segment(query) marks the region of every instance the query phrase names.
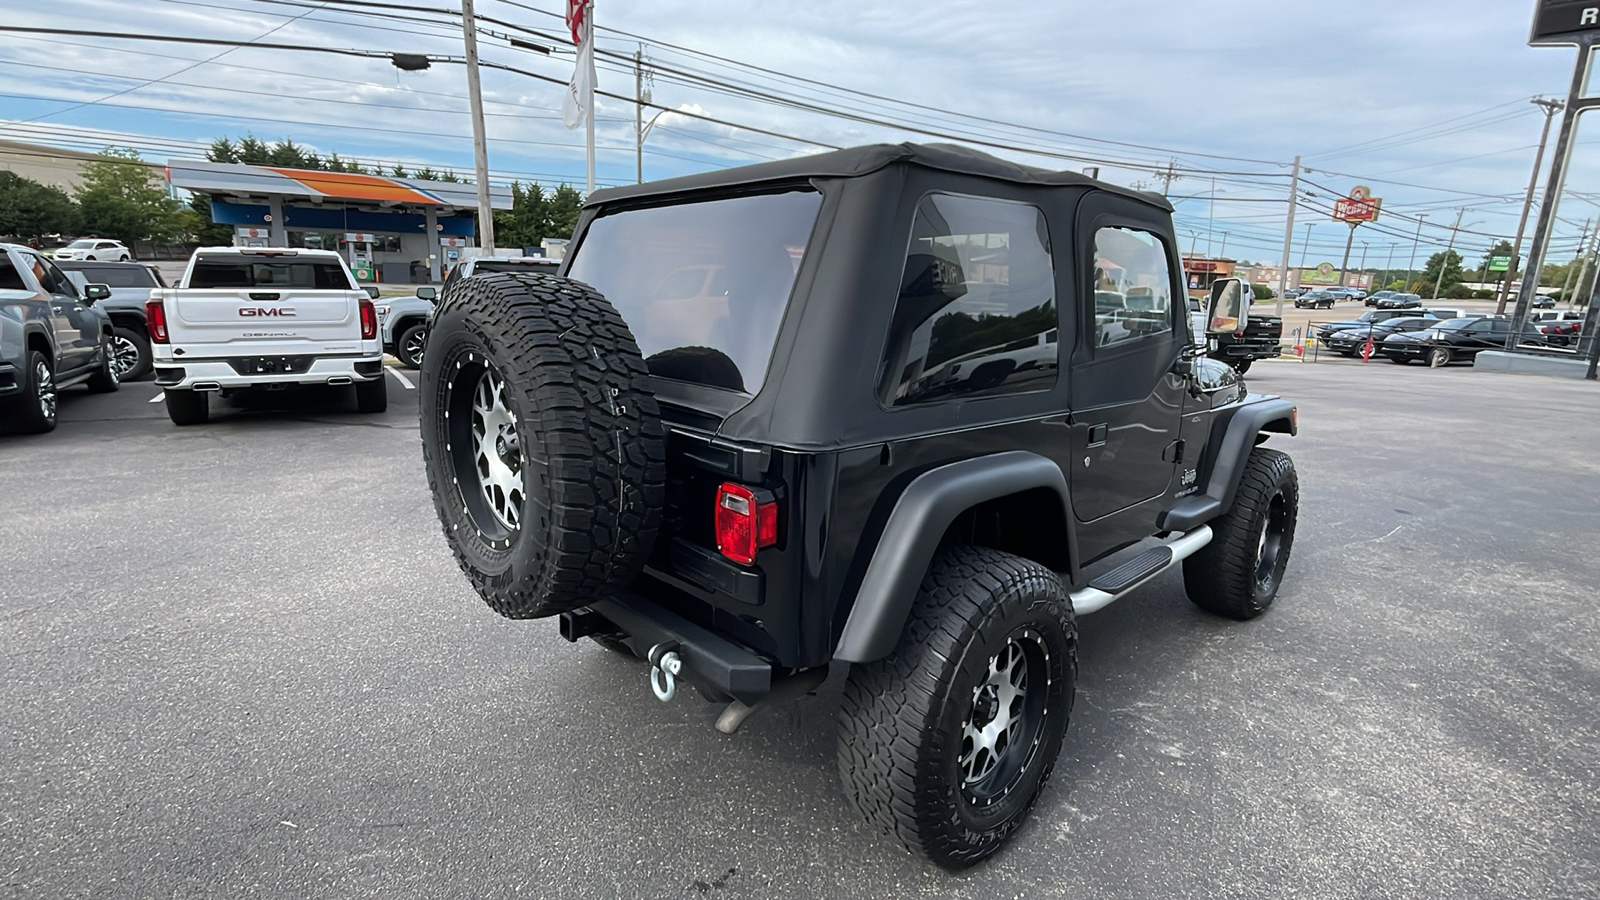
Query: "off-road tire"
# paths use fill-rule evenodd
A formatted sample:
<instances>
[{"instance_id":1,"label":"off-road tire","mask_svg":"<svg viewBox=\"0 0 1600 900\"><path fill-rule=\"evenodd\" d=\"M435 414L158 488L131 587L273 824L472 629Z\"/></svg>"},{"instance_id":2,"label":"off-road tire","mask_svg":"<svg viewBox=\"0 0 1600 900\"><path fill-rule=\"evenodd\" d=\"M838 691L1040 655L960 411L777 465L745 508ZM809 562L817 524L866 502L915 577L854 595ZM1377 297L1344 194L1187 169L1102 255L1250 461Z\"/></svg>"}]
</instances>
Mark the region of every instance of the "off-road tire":
<instances>
[{"instance_id":1,"label":"off-road tire","mask_svg":"<svg viewBox=\"0 0 1600 900\"><path fill-rule=\"evenodd\" d=\"M491 608L510 619L548 616L586 605L630 583L641 571L659 528L664 503L665 444L656 401L646 384L648 370L626 322L600 293L580 282L543 274L499 273L464 278L447 288L432 324L420 377L419 394L425 470L448 544L475 589ZM486 395L494 395L493 415L473 411ZM475 436L492 418L499 438Z\"/></svg>"},{"instance_id":2,"label":"off-road tire","mask_svg":"<svg viewBox=\"0 0 1600 900\"><path fill-rule=\"evenodd\" d=\"M1250 358L1232 360L1230 364L1237 374L1242 375L1248 372L1252 365L1254 360Z\"/></svg>"},{"instance_id":3,"label":"off-road tire","mask_svg":"<svg viewBox=\"0 0 1600 900\"><path fill-rule=\"evenodd\" d=\"M130 347L135 358L134 362L120 373L120 380L125 383L138 380L149 374L153 367L153 356L150 344L147 336L129 328L119 326L114 329L114 339L124 343Z\"/></svg>"},{"instance_id":4,"label":"off-road tire","mask_svg":"<svg viewBox=\"0 0 1600 900\"><path fill-rule=\"evenodd\" d=\"M1184 561L1184 582L1189 599L1204 610L1240 620L1256 618L1271 606L1279 590L1293 545L1298 509L1298 480L1291 457L1281 452L1262 447L1252 449L1231 509L1209 523L1214 535L1210 543Z\"/></svg>"},{"instance_id":5,"label":"off-road tire","mask_svg":"<svg viewBox=\"0 0 1600 900\"><path fill-rule=\"evenodd\" d=\"M404 367L411 369L421 369L421 358L407 350L408 345L415 342L414 338L419 335L425 339L427 332L427 325L423 323L418 323L409 326L403 330L395 342L395 356Z\"/></svg>"},{"instance_id":6,"label":"off-road tire","mask_svg":"<svg viewBox=\"0 0 1600 900\"><path fill-rule=\"evenodd\" d=\"M0 401L0 422L8 423L12 432L22 434L35 434L53 431L57 423L57 405L59 401L53 380L53 370L48 357L42 352L33 349L26 356L26 366L20 377L22 390L8 400ZM50 376L50 380L44 383L44 390L48 397L41 396L41 381L38 376L41 365Z\"/></svg>"},{"instance_id":7,"label":"off-road tire","mask_svg":"<svg viewBox=\"0 0 1600 900\"><path fill-rule=\"evenodd\" d=\"M91 393L107 393L114 392L119 389L121 380L117 370L114 358L114 343L108 339L102 345L102 362L100 367L85 383L87 390Z\"/></svg>"},{"instance_id":8,"label":"off-road tire","mask_svg":"<svg viewBox=\"0 0 1600 900\"><path fill-rule=\"evenodd\" d=\"M206 392L184 389L164 389L164 402L170 419L175 425L184 426L203 424L209 420L209 399Z\"/></svg>"},{"instance_id":9,"label":"off-road tire","mask_svg":"<svg viewBox=\"0 0 1600 900\"><path fill-rule=\"evenodd\" d=\"M383 413L387 408L387 384L386 375L380 371L380 376L372 381L356 382L355 387L356 404L358 412L365 414Z\"/></svg>"},{"instance_id":10,"label":"off-road tire","mask_svg":"<svg viewBox=\"0 0 1600 900\"><path fill-rule=\"evenodd\" d=\"M950 869L967 868L997 851L1024 820L1053 769L1070 716L1076 675L1076 626L1072 608L1058 575L1036 563L991 549L959 546L942 551L928 571L897 648L884 660L852 667L839 716L838 761L845 793L870 824L899 840L906 848ZM999 652L1013 647L1013 640L1034 647L1026 685L1039 699L1024 698L1024 711L1036 716L1000 754L992 772L969 787L962 768L971 751L962 736Z\"/></svg>"}]
</instances>

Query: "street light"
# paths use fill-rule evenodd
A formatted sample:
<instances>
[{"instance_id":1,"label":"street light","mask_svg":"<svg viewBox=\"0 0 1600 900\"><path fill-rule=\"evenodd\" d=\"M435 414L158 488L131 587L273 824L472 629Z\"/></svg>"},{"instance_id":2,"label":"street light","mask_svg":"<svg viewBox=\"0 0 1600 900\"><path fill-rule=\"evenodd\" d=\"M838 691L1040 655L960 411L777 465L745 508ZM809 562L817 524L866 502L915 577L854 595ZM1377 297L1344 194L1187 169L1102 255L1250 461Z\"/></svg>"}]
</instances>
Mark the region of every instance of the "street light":
<instances>
[{"instance_id":1,"label":"street light","mask_svg":"<svg viewBox=\"0 0 1600 900\"><path fill-rule=\"evenodd\" d=\"M636 144L638 181L642 183L642 150L644 142L653 126L660 118L672 110L662 109L652 116L648 122L639 128Z\"/></svg>"}]
</instances>

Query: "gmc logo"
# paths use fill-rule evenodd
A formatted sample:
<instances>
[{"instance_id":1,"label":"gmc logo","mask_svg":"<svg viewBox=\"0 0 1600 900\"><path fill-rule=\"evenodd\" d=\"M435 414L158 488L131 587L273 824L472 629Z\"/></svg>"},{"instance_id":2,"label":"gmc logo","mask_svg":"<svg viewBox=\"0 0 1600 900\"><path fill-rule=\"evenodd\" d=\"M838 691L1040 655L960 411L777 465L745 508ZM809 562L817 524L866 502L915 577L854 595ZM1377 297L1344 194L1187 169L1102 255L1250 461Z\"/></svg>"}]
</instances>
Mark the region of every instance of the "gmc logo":
<instances>
[{"instance_id":1,"label":"gmc logo","mask_svg":"<svg viewBox=\"0 0 1600 900\"><path fill-rule=\"evenodd\" d=\"M238 309L238 315L242 317L292 317L296 315L293 308L284 307L278 308L245 307Z\"/></svg>"}]
</instances>

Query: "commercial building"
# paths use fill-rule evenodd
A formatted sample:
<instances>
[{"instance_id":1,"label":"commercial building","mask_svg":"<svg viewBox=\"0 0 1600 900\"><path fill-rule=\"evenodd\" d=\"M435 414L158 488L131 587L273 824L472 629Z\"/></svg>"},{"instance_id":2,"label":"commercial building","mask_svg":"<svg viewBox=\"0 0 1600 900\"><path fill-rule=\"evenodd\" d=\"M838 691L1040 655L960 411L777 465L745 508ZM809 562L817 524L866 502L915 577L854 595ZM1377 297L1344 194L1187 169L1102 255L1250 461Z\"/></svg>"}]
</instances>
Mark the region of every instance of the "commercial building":
<instances>
[{"instance_id":1,"label":"commercial building","mask_svg":"<svg viewBox=\"0 0 1600 900\"><path fill-rule=\"evenodd\" d=\"M213 222L234 227L236 245L335 249L342 253L361 280L394 283L437 283L451 263L476 245L476 187L468 183L430 181L383 176L187 160L169 160L166 173L173 187L210 197ZM513 201L509 188L490 185L491 207L510 210Z\"/></svg>"}]
</instances>

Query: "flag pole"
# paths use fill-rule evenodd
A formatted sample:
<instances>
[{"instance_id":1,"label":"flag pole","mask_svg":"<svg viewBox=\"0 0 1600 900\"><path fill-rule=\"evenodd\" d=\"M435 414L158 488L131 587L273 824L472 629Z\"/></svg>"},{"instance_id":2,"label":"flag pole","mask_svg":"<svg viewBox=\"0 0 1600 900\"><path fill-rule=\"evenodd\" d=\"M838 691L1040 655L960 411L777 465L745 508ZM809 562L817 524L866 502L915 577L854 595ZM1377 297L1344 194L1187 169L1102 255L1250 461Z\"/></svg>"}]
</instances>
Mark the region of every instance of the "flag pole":
<instances>
[{"instance_id":1,"label":"flag pole","mask_svg":"<svg viewBox=\"0 0 1600 900\"><path fill-rule=\"evenodd\" d=\"M593 51L594 27L593 23L594 5L592 0L587 4L586 14L584 18L585 41L589 43L591 66L591 76L587 82L587 91L586 106L588 110L586 125L587 185L586 194L595 191L595 114L596 116L593 70Z\"/></svg>"}]
</instances>

